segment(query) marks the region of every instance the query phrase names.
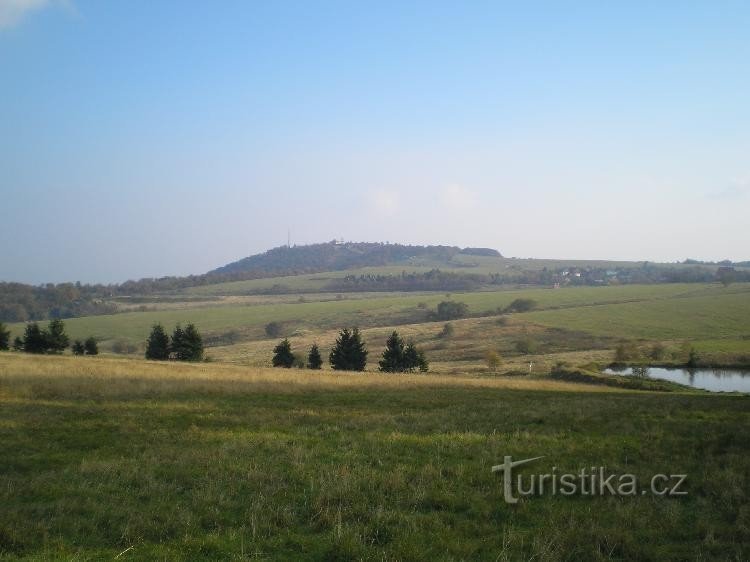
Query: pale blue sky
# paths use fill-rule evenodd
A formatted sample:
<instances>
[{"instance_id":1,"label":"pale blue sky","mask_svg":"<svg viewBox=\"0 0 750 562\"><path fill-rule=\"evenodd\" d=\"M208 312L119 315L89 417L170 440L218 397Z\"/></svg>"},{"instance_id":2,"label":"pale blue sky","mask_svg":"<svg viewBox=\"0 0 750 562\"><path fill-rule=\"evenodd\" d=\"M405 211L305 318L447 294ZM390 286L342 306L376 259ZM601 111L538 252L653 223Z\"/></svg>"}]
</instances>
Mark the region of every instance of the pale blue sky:
<instances>
[{"instance_id":1,"label":"pale blue sky","mask_svg":"<svg viewBox=\"0 0 750 562\"><path fill-rule=\"evenodd\" d=\"M750 260L750 5L746 2L423 2L201 2L0 0L0 279L33 282L72 280L99 281L200 272L286 242L287 226L295 243L308 243L333 239L490 246L509 256L673 260L684 258Z\"/></svg>"}]
</instances>

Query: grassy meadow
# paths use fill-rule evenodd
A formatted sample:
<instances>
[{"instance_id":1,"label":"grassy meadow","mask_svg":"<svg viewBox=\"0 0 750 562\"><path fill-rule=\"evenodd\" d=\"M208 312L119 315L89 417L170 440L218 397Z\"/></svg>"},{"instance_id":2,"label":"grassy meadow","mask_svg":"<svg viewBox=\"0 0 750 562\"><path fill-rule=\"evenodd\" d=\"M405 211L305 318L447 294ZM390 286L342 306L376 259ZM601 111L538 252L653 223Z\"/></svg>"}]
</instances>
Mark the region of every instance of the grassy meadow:
<instances>
[{"instance_id":1,"label":"grassy meadow","mask_svg":"<svg viewBox=\"0 0 750 562\"><path fill-rule=\"evenodd\" d=\"M470 293L315 293L327 274L296 277L303 294L247 295L251 284L280 282L281 278L202 287L153 298L118 298L119 313L65 320L71 338L97 337L103 352L99 357L39 356L0 352L0 560L688 560L744 560L750 556L750 477L750 397L738 394L717 395L651 380L599 375L598 368L613 361L615 347L627 343L644 362L655 345L663 351L662 363L684 365L691 348L706 365L750 365L750 284L674 284L560 288L492 288ZM583 467L600 466L647 481L654 473L688 474L686 497L532 497L510 506L503 501L502 478L489 469L507 454L519 459L542 456L537 469L576 473ZM325 359L341 326L359 325L371 354L365 374L270 368L272 349L281 337L290 337L295 352L302 353L317 342ZM168 327L194 322L205 338L208 361L192 365L143 361L144 340L155 321ZM375 371L385 340L393 329L422 348L431 364L428 374L388 375ZM449 322L434 320L434 310L444 299L467 303L469 315ZM518 298L534 299L533 311L504 314L502 310ZM269 339L264 329L269 322L281 323L281 336ZM488 351L500 354L500 366L490 369L486 360Z\"/></svg>"},{"instance_id":2,"label":"grassy meadow","mask_svg":"<svg viewBox=\"0 0 750 562\"><path fill-rule=\"evenodd\" d=\"M630 391L554 381L544 377L490 377L358 374L265 369L213 364L184 365L106 358L39 357L0 353L0 560L239 560L254 559L367 560L742 560L750 556L750 452L748 396ZM511 506L503 502L501 477L489 470L506 455L521 459L544 455L537 468L575 472L584 466L605 465L613 472L630 472L645 480L659 472L688 474L686 497L533 497Z\"/></svg>"},{"instance_id":3,"label":"grassy meadow","mask_svg":"<svg viewBox=\"0 0 750 562\"><path fill-rule=\"evenodd\" d=\"M677 353L686 341L696 348L706 364L750 364L750 284L737 284L726 287L716 284L676 284L486 290L468 293L372 293L247 296L217 296L195 300L194 295L173 295L162 302L155 298L151 304L130 303L118 314L66 319L66 329L73 339L95 335L105 353L124 346L134 358L142 356L145 340L153 323L160 322L169 329L176 324L195 322L208 343L207 355L213 360L260 367L269 365L276 338L267 338L263 327L270 322L282 323L282 336L289 336L296 351L303 352L316 341L326 353L341 326L360 326L371 350L371 365L375 365L388 333L395 328L424 348L435 370L442 372L478 372L485 368L484 357L489 349L503 355L505 370L527 369L530 362L543 371L560 360L576 363L611 361L613 349L622 341L631 341L645 348L658 342L671 351L664 361L679 363L686 359ZM467 303L470 317L451 321L455 333L449 337L439 337L445 323L431 317L438 303L445 299ZM535 311L500 315L501 310L520 297L536 301ZM519 341L531 341L531 348L521 353L516 348ZM23 323L11 326L15 335L22 334Z\"/></svg>"},{"instance_id":4,"label":"grassy meadow","mask_svg":"<svg viewBox=\"0 0 750 562\"><path fill-rule=\"evenodd\" d=\"M617 346L628 346L631 363L684 366L692 350L699 366L750 367L750 284L694 283L551 288L490 287L471 293L409 292L314 293L270 295L222 295L218 285L153 296L115 299L121 313L68 319L65 328L72 338L97 337L104 355L142 359L150 327L159 321L169 330L177 324L196 323L205 340L207 361L255 367L270 367L274 347L282 337L289 337L294 351L302 358L311 345L318 344L325 360L342 326L359 326L370 352L367 370L373 372L389 334L396 328L405 339L413 341L425 352L432 373L481 376L549 374L558 364L571 368L583 366L592 371L613 361ZM451 332L445 333L446 321L435 321L434 312L439 302L448 300L466 303L469 317L449 321ZM534 300L534 310L522 313L503 313L504 308L518 298ZM270 321L281 325L277 337L268 337L264 328ZM400 265L365 269L385 274L396 271ZM500 354L500 365L490 368L486 358L493 353ZM328 272L294 279L322 278L346 272ZM288 278L272 278L238 283L276 283ZM11 325L14 335L21 335L24 324ZM215 294L195 295L195 289L206 289ZM233 292L234 283L225 283L225 293ZM475 257L488 263L498 258ZM653 349L662 350L655 358Z\"/></svg>"}]
</instances>

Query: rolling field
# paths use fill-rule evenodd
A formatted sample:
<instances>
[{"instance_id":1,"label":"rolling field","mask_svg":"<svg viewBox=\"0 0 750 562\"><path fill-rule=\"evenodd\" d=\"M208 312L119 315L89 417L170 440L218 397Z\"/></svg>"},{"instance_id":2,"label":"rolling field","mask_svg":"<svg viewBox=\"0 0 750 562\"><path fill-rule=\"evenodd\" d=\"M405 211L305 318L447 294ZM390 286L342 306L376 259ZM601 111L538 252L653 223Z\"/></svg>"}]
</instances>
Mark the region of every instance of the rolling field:
<instances>
[{"instance_id":1,"label":"rolling field","mask_svg":"<svg viewBox=\"0 0 750 562\"><path fill-rule=\"evenodd\" d=\"M371 365L375 365L383 342L394 327L424 348L435 369L445 373L482 370L486 350L500 351L508 369L521 368L530 361L546 369L558 360L607 361L619 340L632 340L647 345L656 341L677 349L683 341L691 341L704 357L716 364L750 364L750 285L738 283L725 288L718 284L665 284L592 287L513 289L467 293L353 293L339 299L329 294L262 296L229 296L207 301L167 301L156 310L136 311L66 320L66 329L72 338L98 337L106 353L117 343L126 342L140 356L151 326L159 321L169 329L177 323L195 322L210 346L207 352L212 359L255 366L268 366L277 338L268 339L263 326L273 321L282 323L283 336L289 336L296 350L301 352L315 341L327 352L341 326L360 325L371 349ZM457 335L441 339L439 334L445 322L436 322L429 315L443 299L464 302L475 317L452 321ZM537 304L535 311L498 316L498 311L518 298L532 298ZM519 340L532 339L535 349L529 357L521 357L515 348ZM11 325L14 334L22 334L23 324Z\"/></svg>"},{"instance_id":2,"label":"rolling field","mask_svg":"<svg viewBox=\"0 0 750 562\"><path fill-rule=\"evenodd\" d=\"M478 378L413 375L337 374L255 369L216 365L157 364L143 361L0 354L0 560L242 560L246 559L389 560L622 560L741 560L750 556L750 441L745 430L750 421L747 396L633 392L532 378ZM543 495L510 506L503 501L502 478L489 470L507 454L520 459L545 455L534 467L577 472L581 467L606 465L611 472L636 474L642 481L657 473L687 473L687 496L571 497Z\"/></svg>"}]
</instances>

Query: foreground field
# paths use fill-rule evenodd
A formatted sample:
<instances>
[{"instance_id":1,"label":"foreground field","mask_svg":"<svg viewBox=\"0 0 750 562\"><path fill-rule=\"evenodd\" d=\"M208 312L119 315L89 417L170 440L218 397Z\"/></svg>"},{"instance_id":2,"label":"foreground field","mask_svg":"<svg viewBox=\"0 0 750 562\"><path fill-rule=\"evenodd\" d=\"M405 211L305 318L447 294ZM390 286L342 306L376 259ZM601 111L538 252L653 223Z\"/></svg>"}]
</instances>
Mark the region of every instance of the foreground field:
<instances>
[{"instance_id":1,"label":"foreground field","mask_svg":"<svg viewBox=\"0 0 750 562\"><path fill-rule=\"evenodd\" d=\"M653 560L741 560L750 556L750 438L747 434L750 412L748 397L629 392L530 378L484 378L313 373L209 365L177 365L97 358L37 357L0 353L0 559L233 560L250 559L389 560L440 559L547 560L630 559ZM490 471L506 454L519 459L545 455L538 468L577 472L581 467L605 465L615 473L631 472L645 479L658 472L688 474L688 497L533 497L513 506L503 502L502 478Z\"/></svg>"}]
</instances>

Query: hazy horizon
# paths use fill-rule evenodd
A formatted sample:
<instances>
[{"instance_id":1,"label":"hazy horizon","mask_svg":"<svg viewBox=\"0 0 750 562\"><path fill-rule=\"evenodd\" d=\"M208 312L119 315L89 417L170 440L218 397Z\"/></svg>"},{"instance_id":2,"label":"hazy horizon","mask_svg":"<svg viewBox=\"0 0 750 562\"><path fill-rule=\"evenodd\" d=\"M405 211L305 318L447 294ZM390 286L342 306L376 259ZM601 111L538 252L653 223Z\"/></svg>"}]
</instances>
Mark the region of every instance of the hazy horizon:
<instances>
[{"instance_id":1,"label":"hazy horizon","mask_svg":"<svg viewBox=\"0 0 750 562\"><path fill-rule=\"evenodd\" d=\"M336 239L495 248L508 257L676 262L689 258L709 261L749 259L750 155L750 6L740 3L694 5L633 3L622 6L543 3L532 6L435 3L352 5L343 2L307 4L104 3L82 0L0 0L0 235L5 242L0 267L0 282L118 282L131 279L200 273L286 243L288 227L294 244L309 244Z\"/></svg>"}]
</instances>

